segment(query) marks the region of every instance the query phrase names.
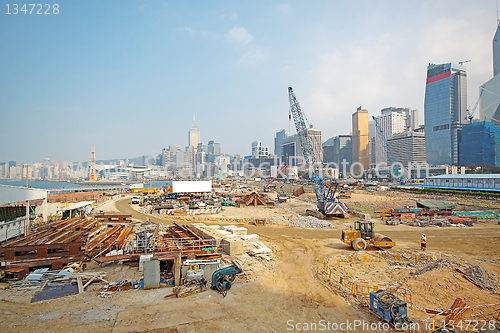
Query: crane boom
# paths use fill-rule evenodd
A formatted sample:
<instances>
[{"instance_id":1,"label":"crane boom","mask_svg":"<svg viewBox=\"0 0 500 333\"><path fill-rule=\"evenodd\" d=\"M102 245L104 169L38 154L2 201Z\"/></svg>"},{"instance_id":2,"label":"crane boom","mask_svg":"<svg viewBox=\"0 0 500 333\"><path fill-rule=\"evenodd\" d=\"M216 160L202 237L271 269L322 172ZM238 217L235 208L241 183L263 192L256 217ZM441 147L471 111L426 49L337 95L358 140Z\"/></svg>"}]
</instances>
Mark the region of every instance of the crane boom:
<instances>
[{"instance_id":1,"label":"crane boom","mask_svg":"<svg viewBox=\"0 0 500 333\"><path fill-rule=\"evenodd\" d=\"M320 165L314 151L311 138L309 135L308 130L301 107L293 92L292 87L288 87L290 111L293 117L299 141L305 161L308 170L312 170L311 184L314 190L318 202L317 206L319 211L323 214L336 214L344 216L348 211L347 204L335 199L335 194L338 189L338 183L332 179L329 187L327 187L320 173Z\"/></svg>"},{"instance_id":2,"label":"crane boom","mask_svg":"<svg viewBox=\"0 0 500 333\"><path fill-rule=\"evenodd\" d=\"M485 89L483 88L482 88L479 95L476 100L472 109L472 111L469 111L469 109L467 109L467 115L466 119L470 121L472 124L473 117L478 105L480 101L481 96Z\"/></svg>"}]
</instances>

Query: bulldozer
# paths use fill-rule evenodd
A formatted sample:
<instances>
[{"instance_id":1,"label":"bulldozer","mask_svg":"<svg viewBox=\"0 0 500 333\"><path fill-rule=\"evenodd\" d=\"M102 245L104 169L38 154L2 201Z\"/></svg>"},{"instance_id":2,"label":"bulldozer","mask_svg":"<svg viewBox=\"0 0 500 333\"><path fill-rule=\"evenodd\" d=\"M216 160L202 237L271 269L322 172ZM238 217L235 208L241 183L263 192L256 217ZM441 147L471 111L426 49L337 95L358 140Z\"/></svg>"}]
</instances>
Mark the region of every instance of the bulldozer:
<instances>
[{"instance_id":1,"label":"bulldozer","mask_svg":"<svg viewBox=\"0 0 500 333\"><path fill-rule=\"evenodd\" d=\"M395 246L396 244L392 239L386 236L379 234L374 234L374 223L369 221L354 221L354 230L342 230L341 240L345 243L352 247L356 251L360 251L366 249L368 243L382 250L386 250L391 248Z\"/></svg>"}]
</instances>

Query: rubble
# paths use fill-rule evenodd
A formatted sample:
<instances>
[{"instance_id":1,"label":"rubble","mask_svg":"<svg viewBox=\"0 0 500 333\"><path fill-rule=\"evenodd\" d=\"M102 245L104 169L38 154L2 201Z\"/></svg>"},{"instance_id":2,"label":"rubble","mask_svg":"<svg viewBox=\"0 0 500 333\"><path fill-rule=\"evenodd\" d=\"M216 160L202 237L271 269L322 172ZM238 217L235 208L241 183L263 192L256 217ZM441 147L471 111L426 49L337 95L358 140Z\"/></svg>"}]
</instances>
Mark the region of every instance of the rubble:
<instances>
[{"instance_id":1,"label":"rubble","mask_svg":"<svg viewBox=\"0 0 500 333\"><path fill-rule=\"evenodd\" d=\"M447 259L442 259L435 261L427 262L423 262L418 265L423 265L423 267L417 269L413 272L409 273L414 276L414 277L436 269L445 267L446 268L451 268L455 264L450 259L446 258Z\"/></svg>"},{"instance_id":2,"label":"rubble","mask_svg":"<svg viewBox=\"0 0 500 333\"><path fill-rule=\"evenodd\" d=\"M484 269L479 266L475 265L477 266L472 266L466 269L465 272L466 276L471 279L474 283L480 286L485 289L491 290L498 289L498 285L489 275Z\"/></svg>"},{"instance_id":3,"label":"rubble","mask_svg":"<svg viewBox=\"0 0 500 333\"><path fill-rule=\"evenodd\" d=\"M309 216L299 216L298 218L292 217L289 221L289 226L298 227L320 228L334 228L333 224L327 221L321 220L315 217Z\"/></svg>"}]
</instances>

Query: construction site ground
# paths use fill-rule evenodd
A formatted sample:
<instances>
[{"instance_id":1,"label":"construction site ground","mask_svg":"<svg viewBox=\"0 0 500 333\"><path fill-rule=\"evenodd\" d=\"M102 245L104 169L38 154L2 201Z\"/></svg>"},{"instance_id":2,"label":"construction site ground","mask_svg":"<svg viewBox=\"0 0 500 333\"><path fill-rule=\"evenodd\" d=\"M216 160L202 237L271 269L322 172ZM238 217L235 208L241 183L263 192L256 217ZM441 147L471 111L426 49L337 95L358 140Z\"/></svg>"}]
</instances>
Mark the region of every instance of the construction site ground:
<instances>
[{"instance_id":1,"label":"construction site ground","mask_svg":"<svg viewBox=\"0 0 500 333\"><path fill-rule=\"evenodd\" d=\"M324 259L328 256L350 256L355 252L340 241L341 230L350 227L355 219L331 219L332 229L288 227L288 220L305 215L305 209L315 209L315 198L311 192L273 208L259 207L225 207L221 213L214 215L176 216L162 216L143 213L138 205L130 205L130 197L104 203L97 210L130 214L134 220L170 224L174 221L181 224L197 222L226 225L231 224L247 227L249 234L258 234L262 242L274 250L272 261L260 261L245 254L239 257L247 274L237 278L226 298L212 290L184 298L164 298L172 288L120 291L104 297L99 296L105 283L92 283L84 293L31 304L30 299L35 291L12 288L0 290L0 324L3 332L15 332L35 330L39 332L69 331L80 332L214 332L224 331L279 332L290 330L290 324L318 323L322 320L337 324L363 320L370 323L379 323L378 319L352 297L338 290L328 279L323 270ZM390 252L419 252L422 232L427 234L428 252L448 254L453 258L435 266L416 266L387 262L373 262L344 267L353 276L370 280L393 282L402 282L404 287L413 291L413 306L409 311L409 317L417 321L429 316L423 309L439 310L449 308L455 299L460 297L470 305L500 303L499 291L482 289L457 274L454 268L465 263L478 265L486 271L491 281L500 282L500 226L497 221L479 222L472 227L431 227L425 228L402 225L387 225L381 220L373 219L377 232L391 237L397 244ZM415 195L393 191L383 192L358 191L346 202L360 211L372 213L378 209L415 207ZM110 264L99 267L96 263L89 263L87 270L105 271L109 282L123 278L136 281L142 276L137 269L119 264ZM452 202L458 198L425 195L417 198L424 200L443 200ZM256 218L267 218L274 224L263 226L249 225ZM377 254L377 250L370 246L363 254Z\"/></svg>"}]
</instances>

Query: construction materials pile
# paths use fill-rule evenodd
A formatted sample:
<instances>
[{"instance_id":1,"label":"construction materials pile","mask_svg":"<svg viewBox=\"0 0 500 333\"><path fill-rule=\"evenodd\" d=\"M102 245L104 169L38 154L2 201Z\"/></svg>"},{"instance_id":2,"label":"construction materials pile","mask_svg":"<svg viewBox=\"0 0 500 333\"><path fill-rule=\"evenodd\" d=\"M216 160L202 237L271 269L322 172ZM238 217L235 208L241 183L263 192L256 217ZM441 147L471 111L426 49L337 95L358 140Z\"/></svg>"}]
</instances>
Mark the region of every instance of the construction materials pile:
<instances>
[{"instance_id":1,"label":"construction materials pile","mask_svg":"<svg viewBox=\"0 0 500 333\"><path fill-rule=\"evenodd\" d=\"M274 202L269 200L265 195L254 192L250 194L243 196L238 202L238 207L253 206L262 206L269 207L274 206Z\"/></svg>"},{"instance_id":2,"label":"construction materials pile","mask_svg":"<svg viewBox=\"0 0 500 333\"><path fill-rule=\"evenodd\" d=\"M210 194L200 195L188 195L180 196L176 193L169 193L171 194L153 195L145 196L138 208L140 212L147 214L174 215L187 215L210 214L215 214L221 212L221 207L228 199L224 196L214 196Z\"/></svg>"},{"instance_id":3,"label":"construction materials pile","mask_svg":"<svg viewBox=\"0 0 500 333\"><path fill-rule=\"evenodd\" d=\"M298 218L292 217L290 218L289 222L289 226L298 227L319 228L334 228L334 225L327 221L319 219L315 217L311 216L299 216Z\"/></svg>"},{"instance_id":4,"label":"construction materials pile","mask_svg":"<svg viewBox=\"0 0 500 333\"><path fill-rule=\"evenodd\" d=\"M69 262L80 261L85 258L85 251L84 247L88 237L98 226L98 221L94 219L89 219L78 217L70 219L54 221L34 228L30 234L5 243L0 248L0 259L7 268L11 268L24 266L33 267L52 266L53 269L60 269Z\"/></svg>"},{"instance_id":5,"label":"construction materials pile","mask_svg":"<svg viewBox=\"0 0 500 333\"><path fill-rule=\"evenodd\" d=\"M174 222L174 225L166 226L155 224L147 224L137 225L133 234L124 244L124 250L131 258L136 260L138 255L146 253L154 254L161 253L181 252L184 256L190 254L196 256L203 256L216 254L219 245L209 239L205 238L189 226L180 225Z\"/></svg>"},{"instance_id":6,"label":"construction materials pile","mask_svg":"<svg viewBox=\"0 0 500 333\"><path fill-rule=\"evenodd\" d=\"M454 226L460 227L465 226L472 226L478 221L478 216L483 216L480 214L467 214L467 212L453 212L450 210L430 210L419 208L407 208L403 209L387 209L378 211L375 213L379 213L382 220L386 220L386 224L393 225L404 224L412 226L428 227L431 226L445 227ZM443 207L451 207L443 204Z\"/></svg>"},{"instance_id":7,"label":"construction materials pile","mask_svg":"<svg viewBox=\"0 0 500 333\"><path fill-rule=\"evenodd\" d=\"M30 268L43 267L50 267L54 270L60 269L70 262L89 260L94 260L100 263L122 259L139 261L139 254L148 253L159 253L180 252L197 256L210 255L216 254L219 244L205 239L189 227L176 224L172 226L161 226L157 224L150 224L132 223L129 215L98 215L94 218L87 218L77 217L70 219L56 221L34 228L29 235L4 243L0 248L0 258L2 265L8 269L22 269L11 273L17 276L25 276ZM235 231L241 233L241 229Z\"/></svg>"},{"instance_id":8,"label":"construction materials pile","mask_svg":"<svg viewBox=\"0 0 500 333\"><path fill-rule=\"evenodd\" d=\"M465 275L477 285L484 289L490 290L494 290L499 288L498 283L493 280L489 275L484 269L476 265L477 266L472 266L466 269L465 270Z\"/></svg>"}]
</instances>

